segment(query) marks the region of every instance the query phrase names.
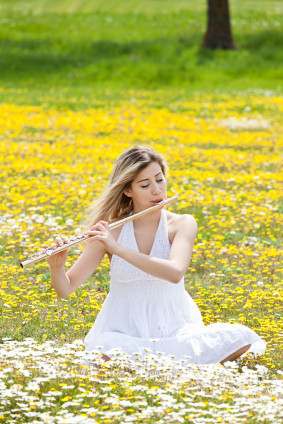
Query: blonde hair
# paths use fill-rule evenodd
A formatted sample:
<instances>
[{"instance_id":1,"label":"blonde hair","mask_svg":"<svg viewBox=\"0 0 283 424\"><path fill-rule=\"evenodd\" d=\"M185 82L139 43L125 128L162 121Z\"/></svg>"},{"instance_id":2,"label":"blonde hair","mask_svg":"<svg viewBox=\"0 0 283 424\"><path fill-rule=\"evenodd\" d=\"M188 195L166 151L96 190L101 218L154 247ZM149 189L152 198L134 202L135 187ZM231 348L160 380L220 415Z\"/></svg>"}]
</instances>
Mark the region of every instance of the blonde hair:
<instances>
[{"instance_id":1,"label":"blonde hair","mask_svg":"<svg viewBox=\"0 0 283 424\"><path fill-rule=\"evenodd\" d=\"M110 221L124 214L128 214L133 210L132 199L124 194L124 190L130 188L133 181L137 175L151 163L155 162L159 164L165 177L168 169L165 159L157 152L148 146L137 145L129 148L125 151L117 158L108 183L104 192L99 198L92 203L86 212L87 216L82 223L86 230L99 221L102 220Z\"/></svg>"}]
</instances>

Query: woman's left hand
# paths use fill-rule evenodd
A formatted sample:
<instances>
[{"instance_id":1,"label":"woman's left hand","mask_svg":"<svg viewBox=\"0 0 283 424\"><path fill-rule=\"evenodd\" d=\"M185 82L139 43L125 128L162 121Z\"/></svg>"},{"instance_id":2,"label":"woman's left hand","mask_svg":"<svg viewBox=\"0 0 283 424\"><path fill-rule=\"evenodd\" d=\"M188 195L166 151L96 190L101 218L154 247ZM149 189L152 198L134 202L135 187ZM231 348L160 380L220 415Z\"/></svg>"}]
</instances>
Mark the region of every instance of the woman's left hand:
<instances>
[{"instance_id":1,"label":"woman's left hand","mask_svg":"<svg viewBox=\"0 0 283 424\"><path fill-rule=\"evenodd\" d=\"M116 251L118 246L119 246L117 242L110 232L108 222L104 221L99 221L98 223L94 225L88 230L83 233L92 237L89 240L90 242L95 240L100 241L104 245L106 250L111 254L115 254L115 250Z\"/></svg>"}]
</instances>

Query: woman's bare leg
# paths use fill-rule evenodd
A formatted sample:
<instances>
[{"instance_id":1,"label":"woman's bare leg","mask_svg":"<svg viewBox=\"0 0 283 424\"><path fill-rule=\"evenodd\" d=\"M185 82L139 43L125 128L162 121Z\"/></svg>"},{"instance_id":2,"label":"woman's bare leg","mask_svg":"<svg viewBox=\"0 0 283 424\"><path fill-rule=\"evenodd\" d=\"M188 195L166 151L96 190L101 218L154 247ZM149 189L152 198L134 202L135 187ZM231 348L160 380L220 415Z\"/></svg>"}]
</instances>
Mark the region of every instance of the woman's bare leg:
<instances>
[{"instance_id":1,"label":"woman's bare leg","mask_svg":"<svg viewBox=\"0 0 283 424\"><path fill-rule=\"evenodd\" d=\"M104 354L102 354L102 358L104 361L108 361L112 359L108 356ZM125 371L132 373L132 370L126 367L127 368L122 369ZM101 368L101 366L98 367Z\"/></svg>"},{"instance_id":2,"label":"woman's bare leg","mask_svg":"<svg viewBox=\"0 0 283 424\"><path fill-rule=\"evenodd\" d=\"M110 359L110 357L104 354L102 354L102 359L106 361L109 361Z\"/></svg>"},{"instance_id":3,"label":"woman's bare leg","mask_svg":"<svg viewBox=\"0 0 283 424\"><path fill-rule=\"evenodd\" d=\"M225 360L220 361L221 365L222 364L227 361L233 361L240 357L243 354L251 347L251 344L250 344L241 348L224 359Z\"/></svg>"},{"instance_id":4,"label":"woman's bare leg","mask_svg":"<svg viewBox=\"0 0 283 424\"><path fill-rule=\"evenodd\" d=\"M109 361L111 358L108 356L102 353L102 359L105 361ZM96 362L95 366L97 369L101 369L102 368L100 364L99 366Z\"/></svg>"}]
</instances>

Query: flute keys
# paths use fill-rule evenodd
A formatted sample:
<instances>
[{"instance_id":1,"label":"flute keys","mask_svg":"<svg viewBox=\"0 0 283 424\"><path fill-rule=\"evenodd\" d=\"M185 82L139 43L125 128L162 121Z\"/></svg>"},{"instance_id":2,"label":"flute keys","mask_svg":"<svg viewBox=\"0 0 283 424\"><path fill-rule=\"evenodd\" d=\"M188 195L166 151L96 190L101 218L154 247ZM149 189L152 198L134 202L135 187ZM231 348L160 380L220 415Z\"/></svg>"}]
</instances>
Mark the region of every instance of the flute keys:
<instances>
[{"instance_id":1,"label":"flute keys","mask_svg":"<svg viewBox=\"0 0 283 424\"><path fill-rule=\"evenodd\" d=\"M45 253L49 256L51 256L53 252L53 250L49 249L47 249Z\"/></svg>"},{"instance_id":2,"label":"flute keys","mask_svg":"<svg viewBox=\"0 0 283 424\"><path fill-rule=\"evenodd\" d=\"M85 235L84 234L80 234L76 236L76 239L81 239L85 238Z\"/></svg>"}]
</instances>

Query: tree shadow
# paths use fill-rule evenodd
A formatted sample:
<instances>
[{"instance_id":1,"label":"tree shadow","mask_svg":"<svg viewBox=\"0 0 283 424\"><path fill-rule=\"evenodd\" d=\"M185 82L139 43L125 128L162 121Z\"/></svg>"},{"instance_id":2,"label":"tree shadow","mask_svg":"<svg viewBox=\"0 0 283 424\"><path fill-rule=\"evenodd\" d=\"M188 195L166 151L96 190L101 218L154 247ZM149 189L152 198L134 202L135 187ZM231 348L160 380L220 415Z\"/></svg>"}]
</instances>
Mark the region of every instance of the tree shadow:
<instances>
[{"instance_id":1,"label":"tree shadow","mask_svg":"<svg viewBox=\"0 0 283 424\"><path fill-rule=\"evenodd\" d=\"M73 69L85 67L91 64L117 65L126 64L130 65L133 62L149 61L166 64L172 64L172 60L186 49L192 48L199 38L196 36L191 38L181 37L172 39L162 38L157 38L152 40L119 42L114 40L82 41L78 43L71 42L64 47L59 48L53 40L46 39L44 40L26 39L21 40L7 39L0 41L1 60L0 75L0 79L23 78L27 78L61 73Z\"/></svg>"},{"instance_id":2,"label":"tree shadow","mask_svg":"<svg viewBox=\"0 0 283 424\"><path fill-rule=\"evenodd\" d=\"M201 48L202 36L198 33L193 35L187 34L174 37L166 37L140 41L130 41L122 42L104 39L95 41L86 39L70 42L54 39L43 39L25 38L16 40L9 37L0 41L0 80L5 81L40 81L52 78L72 78L73 74L81 71L81 79L90 65L93 77L102 80L106 78L119 78L119 71L123 76L135 69L139 78L143 79L143 73L149 72L147 79L162 77L163 81L177 80L181 82L185 75L191 72L194 78L198 77L197 70L212 65L217 68L237 69L237 65L241 70L247 68L247 64L251 67L267 67L278 66L282 57L282 51L279 47L282 43L282 33L278 30L267 30L254 34L242 34L235 39L240 50L222 51ZM133 73L132 80L136 78Z\"/></svg>"},{"instance_id":3,"label":"tree shadow","mask_svg":"<svg viewBox=\"0 0 283 424\"><path fill-rule=\"evenodd\" d=\"M197 65L206 65L217 60L220 52L224 52L220 55L223 57L233 55L235 58L244 52L248 52L250 56L250 61L254 58L256 62L262 61L264 63L268 59L267 65L270 66L272 61L279 61L279 57L283 56L281 47L283 44L283 34L278 30L267 30L255 33L239 35L235 37L237 49L235 50L226 50L209 49L200 47L197 53ZM283 63L282 59L280 63Z\"/></svg>"}]
</instances>

